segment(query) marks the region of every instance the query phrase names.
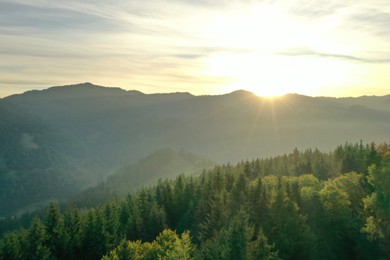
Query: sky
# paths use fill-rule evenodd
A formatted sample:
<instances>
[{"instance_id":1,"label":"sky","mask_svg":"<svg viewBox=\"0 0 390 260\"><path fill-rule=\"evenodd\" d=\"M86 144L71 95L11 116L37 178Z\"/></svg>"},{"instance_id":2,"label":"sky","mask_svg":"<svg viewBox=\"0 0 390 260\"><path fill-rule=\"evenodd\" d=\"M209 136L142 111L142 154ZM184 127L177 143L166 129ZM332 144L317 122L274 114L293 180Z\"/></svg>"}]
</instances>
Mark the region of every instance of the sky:
<instances>
[{"instance_id":1,"label":"sky","mask_svg":"<svg viewBox=\"0 0 390 260\"><path fill-rule=\"evenodd\" d=\"M236 0L232 1L222 0L68 0L0 0L0 97L35 89L86 82L104 86L112 86L141 91L145 93L178 92L189 92L196 95L227 93L239 89L245 89L263 96L275 96L290 93L296 93L313 96L353 96L390 94L390 0L348 0L338 1L316 0L275 1Z\"/></svg>"}]
</instances>

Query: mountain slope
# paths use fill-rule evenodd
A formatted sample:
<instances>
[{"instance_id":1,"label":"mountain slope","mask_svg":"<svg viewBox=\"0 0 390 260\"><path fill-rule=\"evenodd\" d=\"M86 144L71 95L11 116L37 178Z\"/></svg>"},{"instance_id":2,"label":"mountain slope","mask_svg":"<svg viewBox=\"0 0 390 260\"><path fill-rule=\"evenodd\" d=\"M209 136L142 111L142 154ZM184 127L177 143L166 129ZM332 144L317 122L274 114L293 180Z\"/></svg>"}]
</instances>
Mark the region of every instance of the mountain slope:
<instances>
[{"instance_id":1,"label":"mountain slope","mask_svg":"<svg viewBox=\"0 0 390 260\"><path fill-rule=\"evenodd\" d=\"M389 259L390 217L387 213L388 205L386 198L390 197L390 154L389 145L384 143L377 146L358 144L339 145L334 152L326 153L311 149L301 152L296 149L291 153L267 159L257 159L236 164L220 165L197 176L179 176L173 180L160 181L156 186L143 189L124 198L114 199L91 209L72 209L61 212L55 203L50 203L44 216L34 218L26 228L0 235L0 259L7 259L53 258L60 259L187 259L192 258L200 259ZM176 233L165 229L170 229L183 234L180 241Z\"/></svg>"},{"instance_id":2,"label":"mountain slope","mask_svg":"<svg viewBox=\"0 0 390 260\"><path fill-rule=\"evenodd\" d=\"M137 160L159 148L166 147L180 148L184 147L188 150L220 162L233 161L260 156L267 156L282 153L297 147L316 147L327 150L341 142L350 141L354 142L362 139L368 141L385 141L389 139L390 121L390 103L372 101L367 97L348 99L315 98L298 95L287 95L280 99L272 100L258 97L249 92L239 91L219 96L193 96L187 93L158 94L146 95L139 92L100 87L87 83L71 86L57 87L42 91L37 91L9 97L6 101L23 107L43 119L63 129L92 151L88 154L99 157L101 162L115 170L120 166ZM361 107L366 107L369 113L361 113Z\"/></svg>"},{"instance_id":3,"label":"mountain slope","mask_svg":"<svg viewBox=\"0 0 390 260\"><path fill-rule=\"evenodd\" d=\"M199 156L183 151L176 152L171 149L161 149L133 164L125 166L117 171L107 178L107 180L95 186L88 189L74 197L69 201L68 205L74 207L87 207L96 206L110 199L118 197L123 197L135 191L141 187L145 187L151 185L155 185L159 179L169 179L174 178L181 174L199 174L202 170L211 168L214 163Z\"/></svg>"},{"instance_id":4,"label":"mountain slope","mask_svg":"<svg viewBox=\"0 0 390 260\"><path fill-rule=\"evenodd\" d=\"M81 190L86 184L86 179L90 179L89 173L83 172L82 168L76 168L73 163L75 160L68 156L72 150L72 143L59 131L51 127L27 112L15 107L4 104L0 101L0 216L8 214L27 206L31 206L37 203L47 202L50 198L64 198Z\"/></svg>"},{"instance_id":5,"label":"mountain slope","mask_svg":"<svg viewBox=\"0 0 390 260\"><path fill-rule=\"evenodd\" d=\"M178 150L182 148L217 162L232 162L259 157L266 157L284 153L296 148L316 147L322 150L329 150L340 143L362 141L369 142L381 142L390 140L390 96L337 99L333 98L317 98L293 94L276 99L262 98L243 90L219 96L194 96L188 93L156 94L147 95L137 91L127 91L117 88L108 88L84 83L76 85L56 87L41 91L32 91L8 97L0 102L4 106L27 112L25 117L34 121L26 121L24 125L15 125L15 136L7 143L8 138L4 138L0 144L4 149L3 155L20 147L20 141L31 151L36 151L37 139L24 130L38 121L47 126L42 132L40 142L45 142L46 153L41 157L51 162L50 167L46 164L45 169L51 169L49 176L57 176L59 183L63 182L67 184L64 189L40 178L41 191L53 189L56 192L46 192L45 198L53 197L57 198L68 197L75 192L98 183L125 165L131 164L161 148L168 147ZM16 178L16 183L28 183L33 175L27 175L27 172L41 172L38 160L32 159L33 164L25 168L26 174L16 173L7 178L6 185ZM32 153L15 153L25 157L12 157L18 163L38 155ZM7 115L12 119L18 116L4 110L3 114ZM3 135L7 136L11 131L3 127ZM75 186L73 190L67 190L71 182ZM4 198L12 197L11 193L5 192ZM23 190L23 186L12 186L16 189ZM4 125L10 126L13 124L3 121ZM56 160L48 159L54 156L59 156ZM31 203L27 197L25 205ZM6 170L8 175L13 171ZM58 161L57 165L52 163Z\"/></svg>"}]
</instances>

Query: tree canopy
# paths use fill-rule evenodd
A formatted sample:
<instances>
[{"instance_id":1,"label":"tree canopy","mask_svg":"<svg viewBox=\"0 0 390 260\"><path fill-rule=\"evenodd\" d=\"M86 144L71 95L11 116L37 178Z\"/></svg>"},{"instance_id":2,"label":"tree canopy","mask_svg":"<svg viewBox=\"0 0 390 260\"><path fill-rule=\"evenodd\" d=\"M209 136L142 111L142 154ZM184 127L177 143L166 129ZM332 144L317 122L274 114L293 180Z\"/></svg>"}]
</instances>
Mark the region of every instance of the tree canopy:
<instances>
[{"instance_id":1,"label":"tree canopy","mask_svg":"<svg viewBox=\"0 0 390 260\"><path fill-rule=\"evenodd\" d=\"M182 175L173 180L160 180L156 186L142 189L123 198L116 199L91 209L75 208L61 213L56 203L50 204L43 218L35 217L28 227L4 234L0 242L0 259L100 259L217 259L385 259L390 257L389 247L390 235L390 150L381 145L346 144L337 148L334 153L323 153L317 150L295 151L288 155L242 162L235 165L220 165L195 177Z\"/></svg>"}]
</instances>

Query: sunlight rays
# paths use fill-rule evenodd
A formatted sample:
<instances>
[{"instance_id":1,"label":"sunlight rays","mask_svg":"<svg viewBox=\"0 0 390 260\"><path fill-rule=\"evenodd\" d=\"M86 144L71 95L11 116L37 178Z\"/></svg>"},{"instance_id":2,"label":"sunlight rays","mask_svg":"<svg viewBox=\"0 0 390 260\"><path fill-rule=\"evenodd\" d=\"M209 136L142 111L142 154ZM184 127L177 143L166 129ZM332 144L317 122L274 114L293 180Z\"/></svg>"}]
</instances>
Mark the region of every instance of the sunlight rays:
<instances>
[{"instance_id":1,"label":"sunlight rays","mask_svg":"<svg viewBox=\"0 0 390 260\"><path fill-rule=\"evenodd\" d=\"M281 138L279 126L278 115L277 109L280 108L280 105L283 101L283 97L258 97L254 104L257 108L257 113L254 114L252 123L249 126L249 133L247 137L247 141L244 147L244 151L250 154L250 148L256 145L263 145L268 142L272 142L275 147L279 147L281 144ZM261 144L258 142L259 136L263 136ZM272 136L274 137L271 140L265 137L267 136ZM253 143L256 139L258 143ZM268 135L270 131L272 134Z\"/></svg>"}]
</instances>

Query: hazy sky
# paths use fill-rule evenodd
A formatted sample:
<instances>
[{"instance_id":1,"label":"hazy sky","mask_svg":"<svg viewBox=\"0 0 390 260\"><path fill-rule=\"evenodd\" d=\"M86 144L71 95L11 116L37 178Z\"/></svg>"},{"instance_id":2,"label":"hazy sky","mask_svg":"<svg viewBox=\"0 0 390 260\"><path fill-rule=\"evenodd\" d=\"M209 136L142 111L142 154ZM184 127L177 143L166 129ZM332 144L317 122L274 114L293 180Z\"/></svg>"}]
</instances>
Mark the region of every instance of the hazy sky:
<instances>
[{"instance_id":1,"label":"hazy sky","mask_svg":"<svg viewBox=\"0 0 390 260\"><path fill-rule=\"evenodd\" d=\"M0 97L33 89L42 89L50 86L86 82L107 86L115 86L127 89L136 89L147 93L186 91L196 94L213 94L230 92L236 89L246 89L260 95L277 95L289 92L310 95L343 96L376 95L390 94L390 0L351 0L335 1L317 0L271 1L237 0L233 1L211 0L76 0L57 1L53 0L0 0Z\"/></svg>"}]
</instances>

